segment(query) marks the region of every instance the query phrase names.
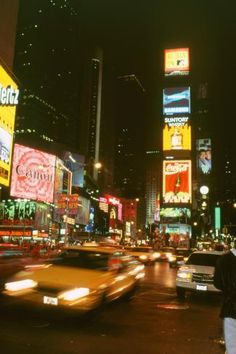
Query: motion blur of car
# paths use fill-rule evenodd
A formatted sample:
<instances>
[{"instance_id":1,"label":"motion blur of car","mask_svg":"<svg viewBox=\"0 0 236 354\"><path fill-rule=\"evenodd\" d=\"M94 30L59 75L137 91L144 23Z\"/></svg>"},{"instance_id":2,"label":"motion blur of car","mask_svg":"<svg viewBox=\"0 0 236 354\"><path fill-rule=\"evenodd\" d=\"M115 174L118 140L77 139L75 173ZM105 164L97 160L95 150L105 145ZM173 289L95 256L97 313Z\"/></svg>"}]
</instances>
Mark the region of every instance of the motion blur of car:
<instances>
[{"instance_id":1,"label":"motion blur of car","mask_svg":"<svg viewBox=\"0 0 236 354\"><path fill-rule=\"evenodd\" d=\"M169 257L169 264L170 268L179 267L183 265L184 265L192 251L190 249L186 248L176 248L175 253L170 256Z\"/></svg>"},{"instance_id":2,"label":"motion blur of car","mask_svg":"<svg viewBox=\"0 0 236 354\"><path fill-rule=\"evenodd\" d=\"M170 261L168 260L172 257L175 252L175 248L173 247L164 247L162 248L158 251L159 255L160 256L156 259L159 261Z\"/></svg>"},{"instance_id":3,"label":"motion blur of car","mask_svg":"<svg viewBox=\"0 0 236 354\"><path fill-rule=\"evenodd\" d=\"M220 291L213 286L213 281L214 271L217 260L223 253L218 251L196 251L190 255L184 266L180 267L177 273L176 282L176 290L178 298L184 298L186 291L207 292L214 292L219 293Z\"/></svg>"},{"instance_id":4,"label":"motion blur of car","mask_svg":"<svg viewBox=\"0 0 236 354\"><path fill-rule=\"evenodd\" d=\"M75 310L79 312L83 312L95 309L105 302L109 302L117 299L121 297L130 298L136 289L140 279L144 277L144 266L139 262L122 250L112 248L71 246L64 249L64 251L50 262L37 266L27 267L25 271L21 271L5 283L4 295L16 298L20 301L32 303L38 305Z\"/></svg>"},{"instance_id":5,"label":"motion blur of car","mask_svg":"<svg viewBox=\"0 0 236 354\"><path fill-rule=\"evenodd\" d=\"M159 258L160 254L159 252L155 252L152 247L148 247L147 246L143 247L128 247L124 248L128 251L128 253L137 259L141 262L145 264L154 264L155 261Z\"/></svg>"}]
</instances>

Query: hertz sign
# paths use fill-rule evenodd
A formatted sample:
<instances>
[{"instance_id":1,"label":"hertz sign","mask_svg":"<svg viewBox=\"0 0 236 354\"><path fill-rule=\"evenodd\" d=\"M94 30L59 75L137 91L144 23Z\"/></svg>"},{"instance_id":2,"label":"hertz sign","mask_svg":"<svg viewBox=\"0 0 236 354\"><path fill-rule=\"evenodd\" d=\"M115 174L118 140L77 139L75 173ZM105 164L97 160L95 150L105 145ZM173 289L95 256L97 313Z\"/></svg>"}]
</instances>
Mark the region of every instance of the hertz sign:
<instances>
[{"instance_id":1,"label":"hertz sign","mask_svg":"<svg viewBox=\"0 0 236 354\"><path fill-rule=\"evenodd\" d=\"M13 137L15 121L16 105L17 107L19 96L19 91L17 85L0 63L0 184L2 185L9 186L12 155Z\"/></svg>"}]
</instances>

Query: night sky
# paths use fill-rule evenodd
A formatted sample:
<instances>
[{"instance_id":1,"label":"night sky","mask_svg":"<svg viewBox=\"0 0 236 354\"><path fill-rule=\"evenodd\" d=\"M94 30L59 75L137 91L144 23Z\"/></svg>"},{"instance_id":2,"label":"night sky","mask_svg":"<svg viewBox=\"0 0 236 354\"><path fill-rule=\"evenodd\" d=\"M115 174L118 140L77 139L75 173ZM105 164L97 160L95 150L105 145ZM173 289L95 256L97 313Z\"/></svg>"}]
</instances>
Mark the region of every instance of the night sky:
<instances>
[{"instance_id":1,"label":"night sky","mask_svg":"<svg viewBox=\"0 0 236 354\"><path fill-rule=\"evenodd\" d=\"M223 153L225 149L231 152L231 158L236 170L236 157L234 144L236 123L235 100L236 64L235 56L236 30L236 0L184 0L180 2L172 0L167 1L161 0L69 0L78 13L79 31L77 39L80 51L72 58L80 64L80 56L88 44L100 45L104 50L104 62L107 67L113 67L117 75L135 73L146 89L146 99L147 105L146 114L151 120L158 121L161 117L161 90L163 86L163 48L184 47L189 47L191 56L191 79L196 88L199 83L208 82L209 94L211 128L216 137L215 145L217 158L221 155L223 160ZM60 25L60 20L55 18L50 24L51 28ZM155 135L150 136L150 147L155 144ZM45 39L49 27L45 23ZM63 43L67 38L59 38ZM26 4L29 0L22 0ZM57 57L58 64L61 58ZM47 0L36 0L44 2ZM83 70L82 65L79 70Z\"/></svg>"}]
</instances>

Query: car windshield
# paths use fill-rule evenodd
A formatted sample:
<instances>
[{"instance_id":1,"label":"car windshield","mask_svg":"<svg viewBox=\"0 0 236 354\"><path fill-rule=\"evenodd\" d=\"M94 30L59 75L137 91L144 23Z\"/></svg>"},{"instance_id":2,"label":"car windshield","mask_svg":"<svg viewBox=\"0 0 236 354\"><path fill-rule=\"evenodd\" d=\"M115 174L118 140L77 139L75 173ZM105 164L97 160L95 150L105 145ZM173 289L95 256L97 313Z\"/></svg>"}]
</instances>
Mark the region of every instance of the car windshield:
<instances>
[{"instance_id":1,"label":"car windshield","mask_svg":"<svg viewBox=\"0 0 236 354\"><path fill-rule=\"evenodd\" d=\"M176 251L176 255L187 256L189 255L190 251L188 250L183 250L177 249Z\"/></svg>"},{"instance_id":2,"label":"car windshield","mask_svg":"<svg viewBox=\"0 0 236 354\"><path fill-rule=\"evenodd\" d=\"M170 247L165 247L160 250L163 252L174 252L174 249Z\"/></svg>"},{"instance_id":3,"label":"car windshield","mask_svg":"<svg viewBox=\"0 0 236 354\"><path fill-rule=\"evenodd\" d=\"M187 261L186 264L195 265L210 266L215 267L216 263L217 260L220 255L213 254L209 254L203 253L202 254L198 253L191 254Z\"/></svg>"},{"instance_id":4,"label":"car windshield","mask_svg":"<svg viewBox=\"0 0 236 354\"><path fill-rule=\"evenodd\" d=\"M108 264L109 254L100 252L92 252L76 250L66 250L58 257L53 260L53 265L75 267L86 269L101 270L108 270Z\"/></svg>"}]
</instances>

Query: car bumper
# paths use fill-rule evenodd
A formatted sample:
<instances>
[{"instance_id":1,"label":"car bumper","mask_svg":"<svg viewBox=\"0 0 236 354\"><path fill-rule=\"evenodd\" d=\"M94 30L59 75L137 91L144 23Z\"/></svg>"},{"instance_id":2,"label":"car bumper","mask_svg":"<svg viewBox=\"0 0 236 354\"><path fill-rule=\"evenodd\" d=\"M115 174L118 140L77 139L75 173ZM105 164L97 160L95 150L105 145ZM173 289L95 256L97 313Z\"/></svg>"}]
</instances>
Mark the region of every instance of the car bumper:
<instances>
[{"instance_id":1,"label":"car bumper","mask_svg":"<svg viewBox=\"0 0 236 354\"><path fill-rule=\"evenodd\" d=\"M102 301L102 294L98 293L83 297L79 299L72 301L67 301L57 298L57 296L49 294L45 294L34 291L22 294L23 295L14 294L10 294L6 291L4 291L3 294L4 297L14 299L14 303L21 303L25 305L30 305L35 307L46 308L51 308L63 310L68 310L74 312L79 312L84 313L95 309L101 305Z\"/></svg>"},{"instance_id":2,"label":"car bumper","mask_svg":"<svg viewBox=\"0 0 236 354\"><path fill-rule=\"evenodd\" d=\"M212 284L204 283L200 283L186 282L177 280L176 283L176 287L185 289L190 291L203 292L208 292L221 293L221 291L215 288L216 287Z\"/></svg>"}]
</instances>

